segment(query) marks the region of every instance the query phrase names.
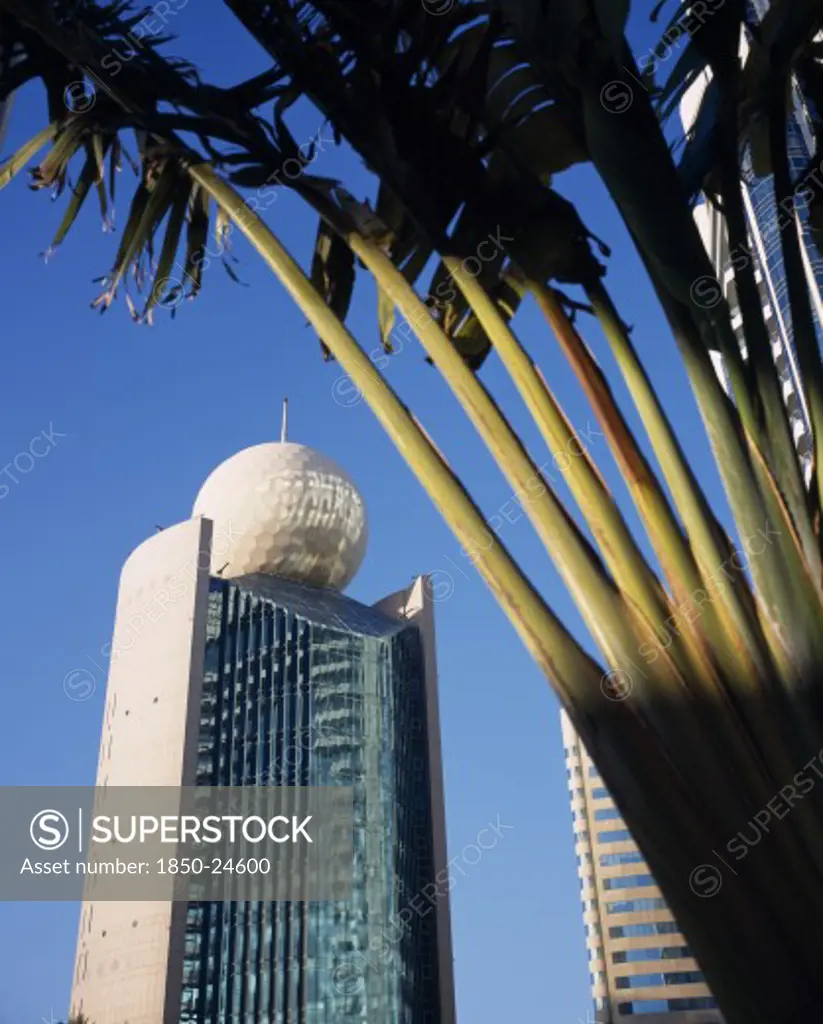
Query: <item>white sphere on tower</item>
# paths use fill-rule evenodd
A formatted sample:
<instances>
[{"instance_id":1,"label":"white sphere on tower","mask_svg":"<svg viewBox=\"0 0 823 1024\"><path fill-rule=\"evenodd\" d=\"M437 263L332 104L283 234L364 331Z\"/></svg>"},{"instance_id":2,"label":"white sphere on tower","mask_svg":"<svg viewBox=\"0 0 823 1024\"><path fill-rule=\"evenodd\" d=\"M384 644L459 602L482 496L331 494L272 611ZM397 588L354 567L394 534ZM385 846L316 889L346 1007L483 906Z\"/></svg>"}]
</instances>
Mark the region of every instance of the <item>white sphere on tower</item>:
<instances>
[{"instance_id":1,"label":"white sphere on tower","mask_svg":"<svg viewBox=\"0 0 823 1024\"><path fill-rule=\"evenodd\" d=\"M211 574L232 578L255 574L274 575L315 586L343 589L357 573L365 554L368 532L366 512L362 497L348 475L329 458L308 447L283 441L260 444L240 451L219 465L205 481L196 499L193 514L214 521Z\"/></svg>"}]
</instances>

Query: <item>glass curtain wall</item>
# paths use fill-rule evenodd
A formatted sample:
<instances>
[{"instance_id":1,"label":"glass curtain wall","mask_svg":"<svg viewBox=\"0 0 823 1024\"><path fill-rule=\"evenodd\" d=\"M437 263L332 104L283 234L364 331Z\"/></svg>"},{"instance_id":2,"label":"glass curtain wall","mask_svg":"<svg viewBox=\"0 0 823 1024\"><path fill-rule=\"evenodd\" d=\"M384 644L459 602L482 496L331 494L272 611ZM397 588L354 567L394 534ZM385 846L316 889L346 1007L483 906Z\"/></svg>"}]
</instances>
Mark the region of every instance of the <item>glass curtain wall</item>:
<instances>
[{"instance_id":1,"label":"glass curtain wall","mask_svg":"<svg viewBox=\"0 0 823 1024\"><path fill-rule=\"evenodd\" d=\"M354 891L350 902L264 902L192 903L188 905L180 1024L439 1024L435 914L401 913L434 877L422 640L416 627L388 618L341 595L272 579L252 578L248 581L212 581L209 603L205 674L201 707L198 784L228 786L352 786L354 791Z\"/></svg>"}]
</instances>

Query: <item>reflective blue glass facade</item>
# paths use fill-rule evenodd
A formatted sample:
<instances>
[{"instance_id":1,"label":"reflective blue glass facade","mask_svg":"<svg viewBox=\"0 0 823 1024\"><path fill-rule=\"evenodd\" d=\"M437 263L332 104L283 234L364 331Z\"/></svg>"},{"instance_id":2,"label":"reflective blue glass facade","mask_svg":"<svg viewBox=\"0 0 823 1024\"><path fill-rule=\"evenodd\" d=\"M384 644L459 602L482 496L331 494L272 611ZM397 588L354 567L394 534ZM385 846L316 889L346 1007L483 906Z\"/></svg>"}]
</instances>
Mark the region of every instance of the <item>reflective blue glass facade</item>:
<instances>
[{"instance_id":1,"label":"reflective blue glass facade","mask_svg":"<svg viewBox=\"0 0 823 1024\"><path fill-rule=\"evenodd\" d=\"M188 907L179 1024L441 1024L436 929L437 905L418 900L415 914L405 910L435 877L423 645L417 626L392 619L335 593L261 577L237 581L211 580L204 678L200 715L198 785L349 786L355 788L354 897L348 902L190 903Z\"/></svg>"}]
</instances>

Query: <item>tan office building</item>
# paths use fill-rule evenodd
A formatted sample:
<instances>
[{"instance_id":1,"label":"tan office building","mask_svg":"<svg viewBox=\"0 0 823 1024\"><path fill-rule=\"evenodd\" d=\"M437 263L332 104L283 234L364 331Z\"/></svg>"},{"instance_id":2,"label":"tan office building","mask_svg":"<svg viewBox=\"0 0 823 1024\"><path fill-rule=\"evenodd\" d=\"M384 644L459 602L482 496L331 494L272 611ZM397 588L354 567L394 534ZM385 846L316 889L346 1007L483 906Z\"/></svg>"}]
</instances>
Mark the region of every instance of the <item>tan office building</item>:
<instances>
[{"instance_id":1,"label":"tan office building","mask_svg":"<svg viewBox=\"0 0 823 1024\"><path fill-rule=\"evenodd\" d=\"M593 1020L599 1024L614 1024L639 1018L646 1024L722 1024L723 1019L684 938L649 870L567 715L561 711L561 725L574 824L574 837L594 1004Z\"/></svg>"}]
</instances>

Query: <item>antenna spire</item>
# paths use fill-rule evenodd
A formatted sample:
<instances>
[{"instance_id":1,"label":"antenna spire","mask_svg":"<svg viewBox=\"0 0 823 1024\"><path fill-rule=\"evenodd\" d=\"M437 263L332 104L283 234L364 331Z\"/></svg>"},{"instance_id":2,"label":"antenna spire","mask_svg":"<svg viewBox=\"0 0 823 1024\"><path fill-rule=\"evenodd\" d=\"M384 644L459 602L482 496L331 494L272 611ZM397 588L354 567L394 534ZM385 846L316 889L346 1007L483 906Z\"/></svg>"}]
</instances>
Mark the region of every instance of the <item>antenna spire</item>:
<instances>
[{"instance_id":1,"label":"antenna spire","mask_svg":"<svg viewBox=\"0 0 823 1024\"><path fill-rule=\"evenodd\" d=\"M285 443L287 440L288 412L288 399L287 397L283 399L281 435L281 443Z\"/></svg>"}]
</instances>

